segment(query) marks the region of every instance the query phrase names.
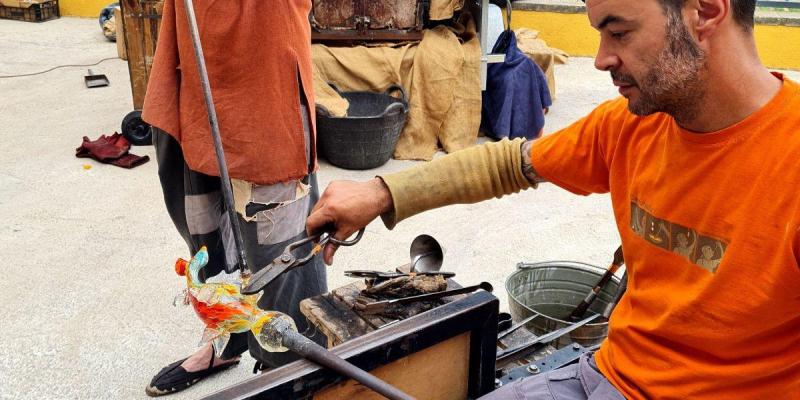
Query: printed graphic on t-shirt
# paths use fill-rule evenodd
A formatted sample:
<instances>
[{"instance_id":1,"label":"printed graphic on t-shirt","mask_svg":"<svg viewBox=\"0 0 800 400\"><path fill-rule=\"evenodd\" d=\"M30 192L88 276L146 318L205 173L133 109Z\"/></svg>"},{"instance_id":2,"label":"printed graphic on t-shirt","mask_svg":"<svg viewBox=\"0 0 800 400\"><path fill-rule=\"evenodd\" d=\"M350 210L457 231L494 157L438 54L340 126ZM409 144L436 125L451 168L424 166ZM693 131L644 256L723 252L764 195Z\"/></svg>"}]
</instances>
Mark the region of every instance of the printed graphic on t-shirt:
<instances>
[{"instance_id":1,"label":"printed graphic on t-shirt","mask_svg":"<svg viewBox=\"0 0 800 400\"><path fill-rule=\"evenodd\" d=\"M631 227L634 232L651 244L684 257L692 263L713 273L717 270L727 248L728 244L725 240L706 235L700 234L695 230L654 216L646 211L636 203L631 201Z\"/></svg>"}]
</instances>

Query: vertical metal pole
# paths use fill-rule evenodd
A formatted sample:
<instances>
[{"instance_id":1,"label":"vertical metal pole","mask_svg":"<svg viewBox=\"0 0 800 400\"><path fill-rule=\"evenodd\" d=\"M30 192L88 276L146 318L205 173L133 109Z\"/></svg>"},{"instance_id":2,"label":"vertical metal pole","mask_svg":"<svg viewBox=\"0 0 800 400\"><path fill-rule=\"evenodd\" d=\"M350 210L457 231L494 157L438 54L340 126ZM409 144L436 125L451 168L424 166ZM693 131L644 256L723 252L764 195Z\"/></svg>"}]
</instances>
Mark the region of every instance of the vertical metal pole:
<instances>
[{"instance_id":1,"label":"vertical metal pole","mask_svg":"<svg viewBox=\"0 0 800 400\"><path fill-rule=\"evenodd\" d=\"M488 43L488 10L489 0L481 0L478 33L481 48L480 69L481 90L485 90L488 70L488 55L491 51L491 47L493 44Z\"/></svg>"},{"instance_id":2,"label":"vertical metal pole","mask_svg":"<svg viewBox=\"0 0 800 400\"><path fill-rule=\"evenodd\" d=\"M206 66L203 53L192 0L184 0L195 56L207 110L217 160L220 173L222 191L236 246L240 271L243 277L249 275L249 270L247 266L240 226L235 210L231 182L228 171L220 134L216 112L212 97Z\"/></svg>"}]
</instances>

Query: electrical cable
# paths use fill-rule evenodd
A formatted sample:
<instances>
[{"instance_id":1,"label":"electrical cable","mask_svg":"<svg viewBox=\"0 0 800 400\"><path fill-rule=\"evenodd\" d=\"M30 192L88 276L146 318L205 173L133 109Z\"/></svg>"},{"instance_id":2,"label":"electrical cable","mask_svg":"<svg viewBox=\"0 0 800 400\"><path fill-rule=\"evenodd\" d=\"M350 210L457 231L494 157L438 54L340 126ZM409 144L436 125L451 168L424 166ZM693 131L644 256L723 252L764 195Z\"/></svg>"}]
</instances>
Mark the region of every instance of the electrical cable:
<instances>
[{"instance_id":1,"label":"electrical cable","mask_svg":"<svg viewBox=\"0 0 800 400\"><path fill-rule=\"evenodd\" d=\"M93 64L79 64L59 65L44 71L26 74L12 75L0 75L0 79L7 78L13 78L31 76L43 74L60 68L71 67L88 67L95 66L105 61L117 59L120 59L120 57L113 57L109 58L104 58Z\"/></svg>"}]
</instances>

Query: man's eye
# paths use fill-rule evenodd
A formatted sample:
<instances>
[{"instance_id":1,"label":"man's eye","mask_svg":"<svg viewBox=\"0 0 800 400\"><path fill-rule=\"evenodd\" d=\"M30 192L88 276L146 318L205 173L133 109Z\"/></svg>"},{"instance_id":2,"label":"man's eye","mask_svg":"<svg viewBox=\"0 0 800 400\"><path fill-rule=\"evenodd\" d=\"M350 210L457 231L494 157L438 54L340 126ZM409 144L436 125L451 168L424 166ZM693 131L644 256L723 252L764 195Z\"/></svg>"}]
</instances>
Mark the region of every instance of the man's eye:
<instances>
[{"instance_id":1,"label":"man's eye","mask_svg":"<svg viewBox=\"0 0 800 400\"><path fill-rule=\"evenodd\" d=\"M611 32L611 37L616 39L620 39L624 37L627 33L627 31L621 31L617 32Z\"/></svg>"}]
</instances>

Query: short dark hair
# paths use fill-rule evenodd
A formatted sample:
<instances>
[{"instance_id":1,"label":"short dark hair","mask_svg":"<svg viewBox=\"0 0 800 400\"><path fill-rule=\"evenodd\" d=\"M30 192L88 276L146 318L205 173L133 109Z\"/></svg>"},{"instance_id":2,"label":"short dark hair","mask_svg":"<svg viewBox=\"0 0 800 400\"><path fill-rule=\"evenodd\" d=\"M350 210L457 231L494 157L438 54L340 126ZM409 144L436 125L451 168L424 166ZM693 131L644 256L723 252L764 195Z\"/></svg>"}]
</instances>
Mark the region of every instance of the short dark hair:
<instances>
[{"instance_id":1,"label":"short dark hair","mask_svg":"<svg viewBox=\"0 0 800 400\"><path fill-rule=\"evenodd\" d=\"M754 21L756 5L756 0L730 0L734 19L739 25L749 31L754 27ZM659 0L666 11L679 12L685 3L685 0Z\"/></svg>"}]
</instances>

